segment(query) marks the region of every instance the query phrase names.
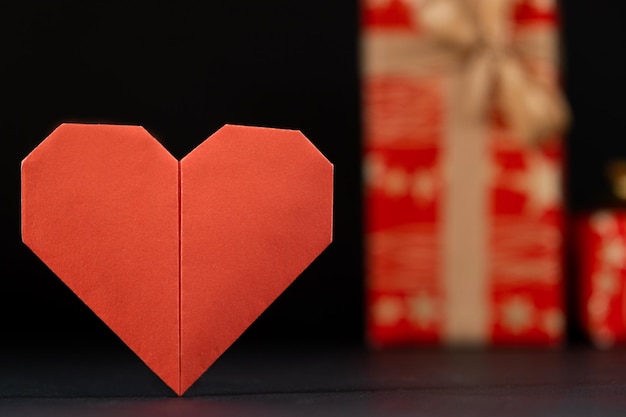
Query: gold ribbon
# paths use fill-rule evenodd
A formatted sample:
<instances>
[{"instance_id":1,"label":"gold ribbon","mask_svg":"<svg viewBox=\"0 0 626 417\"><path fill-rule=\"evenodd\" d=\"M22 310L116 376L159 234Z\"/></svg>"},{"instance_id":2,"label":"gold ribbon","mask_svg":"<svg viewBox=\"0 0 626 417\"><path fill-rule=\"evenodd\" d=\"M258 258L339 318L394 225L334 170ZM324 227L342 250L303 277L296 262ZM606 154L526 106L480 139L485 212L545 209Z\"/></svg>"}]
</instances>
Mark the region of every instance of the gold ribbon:
<instances>
[{"instance_id":1,"label":"gold ribbon","mask_svg":"<svg viewBox=\"0 0 626 417\"><path fill-rule=\"evenodd\" d=\"M563 132L569 123L569 111L565 100L559 89L536 76L524 63L537 54L536 45L530 45L512 36L510 17L515 0L423 0L418 10L421 24L428 35L449 48L460 58L464 66L463 101L461 107L464 115L475 120L486 118L493 105L499 110L506 122L520 138L530 141L538 141Z\"/></svg>"}]
</instances>

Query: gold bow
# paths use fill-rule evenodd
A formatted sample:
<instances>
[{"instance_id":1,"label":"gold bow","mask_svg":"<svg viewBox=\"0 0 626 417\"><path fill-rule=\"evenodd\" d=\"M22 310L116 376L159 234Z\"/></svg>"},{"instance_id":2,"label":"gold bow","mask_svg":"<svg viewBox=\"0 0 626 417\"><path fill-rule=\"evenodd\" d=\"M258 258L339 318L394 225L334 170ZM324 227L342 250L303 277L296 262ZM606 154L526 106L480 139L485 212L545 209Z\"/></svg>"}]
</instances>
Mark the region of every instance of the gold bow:
<instances>
[{"instance_id":1,"label":"gold bow","mask_svg":"<svg viewBox=\"0 0 626 417\"><path fill-rule=\"evenodd\" d=\"M465 115L477 120L488 116L491 106L496 106L509 126L523 139L537 141L563 131L569 123L569 111L565 100L558 87L538 78L525 64L525 59L531 58L533 47L513 38L510 28L510 16L515 0L423 0L419 9L420 21L426 32L436 40L450 47L461 59L464 66L464 79L461 105Z\"/></svg>"}]
</instances>

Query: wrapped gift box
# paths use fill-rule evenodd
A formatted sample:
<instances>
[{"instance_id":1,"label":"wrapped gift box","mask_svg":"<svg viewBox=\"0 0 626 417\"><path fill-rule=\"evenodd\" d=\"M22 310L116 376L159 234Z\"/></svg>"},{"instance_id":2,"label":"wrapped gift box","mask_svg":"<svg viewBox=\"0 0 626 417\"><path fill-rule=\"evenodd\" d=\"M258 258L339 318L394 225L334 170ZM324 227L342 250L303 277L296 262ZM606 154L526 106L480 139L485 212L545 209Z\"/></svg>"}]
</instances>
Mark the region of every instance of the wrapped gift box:
<instances>
[{"instance_id":1,"label":"wrapped gift box","mask_svg":"<svg viewBox=\"0 0 626 417\"><path fill-rule=\"evenodd\" d=\"M608 348L626 343L626 210L599 210L588 214L577 216L574 220L573 233L575 269L578 283L579 311L583 328L595 346L602 348Z\"/></svg>"},{"instance_id":2,"label":"wrapped gift box","mask_svg":"<svg viewBox=\"0 0 626 417\"><path fill-rule=\"evenodd\" d=\"M530 120L514 108L521 101L534 99L510 94L507 77L507 61L488 61L505 50L500 46L485 47L481 36L463 40L463 22L454 21L447 33L436 28L438 10L422 8L460 6L459 10L473 10L470 0L367 0L362 7L362 50L365 204L365 228L367 331L372 346L407 344L506 344L552 346L561 344L564 329L562 263L561 148L558 131L565 120L562 114L540 111L552 129L542 129L541 120ZM551 1L499 1L507 4L507 12L499 15L500 28L507 26L506 54L520 54L515 72L521 69L558 102L557 14Z\"/></svg>"}]
</instances>

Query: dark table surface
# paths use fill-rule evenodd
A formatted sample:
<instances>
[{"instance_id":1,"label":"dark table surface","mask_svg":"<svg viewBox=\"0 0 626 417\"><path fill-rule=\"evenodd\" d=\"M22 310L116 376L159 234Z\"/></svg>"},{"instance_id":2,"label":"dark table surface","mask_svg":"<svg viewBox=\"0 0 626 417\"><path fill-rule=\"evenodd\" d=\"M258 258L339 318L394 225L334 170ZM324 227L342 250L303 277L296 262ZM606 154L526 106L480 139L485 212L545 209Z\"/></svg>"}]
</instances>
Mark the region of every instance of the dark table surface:
<instances>
[{"instance_id":1,"label":"dark table surface","mask_svg":"<svg viewBox=\"0 0 626 417\"><path fill-rule=\"evenodd\" d=\"M626 416L626 351L598 351L585 347L556 350L399 350L375 352L356 347L329 347L312 345L235 347L220 358L182 398L178 398L138 359L124 345L100 346L79 343L69 346L52 346L30 345L20 348L6 346L0 350L0 416L184 416L261 415L386 416Z\"/></svg>"}]
</instances>

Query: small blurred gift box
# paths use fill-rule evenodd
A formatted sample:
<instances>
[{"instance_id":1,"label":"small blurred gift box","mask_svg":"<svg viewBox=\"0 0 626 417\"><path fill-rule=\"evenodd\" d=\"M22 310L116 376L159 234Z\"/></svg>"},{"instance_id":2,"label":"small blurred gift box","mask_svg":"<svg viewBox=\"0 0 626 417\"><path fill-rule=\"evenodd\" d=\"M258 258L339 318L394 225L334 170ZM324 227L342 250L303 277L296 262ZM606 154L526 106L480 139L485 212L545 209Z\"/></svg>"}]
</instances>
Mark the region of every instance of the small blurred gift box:
<instances>
[{"instance_id":1,"label":"small blurred gift box","mask_svg":"<svg viewBox=\"0 0 626 417\"><path fill-rule=\"evenodd\" d=\"M600 200L597 208L578 213L572 219L572 264L576 285L574 293L578 302L579 323L586 335L596 347L604 349L626 344L626 161L616 160L609 162L606 172L608 182L611 186L611 193Z\"/></svg>"},{"instance_id":2,"label":"small blurred gift box","mask_svg":"<svg viewBox=\"0 0 626 417\"><path fill-rule=\"evenodd\" d=\"M367 310L367 334L372 347L409 344L557 346L564 338L564 298L562 264L562 147L560 137L568 121L567 109L560 91L558 41L559 24L554 2L545 0L366 0L362 4L362 50L365 201L365 235Z\"/></svg>"}]
</instances>

